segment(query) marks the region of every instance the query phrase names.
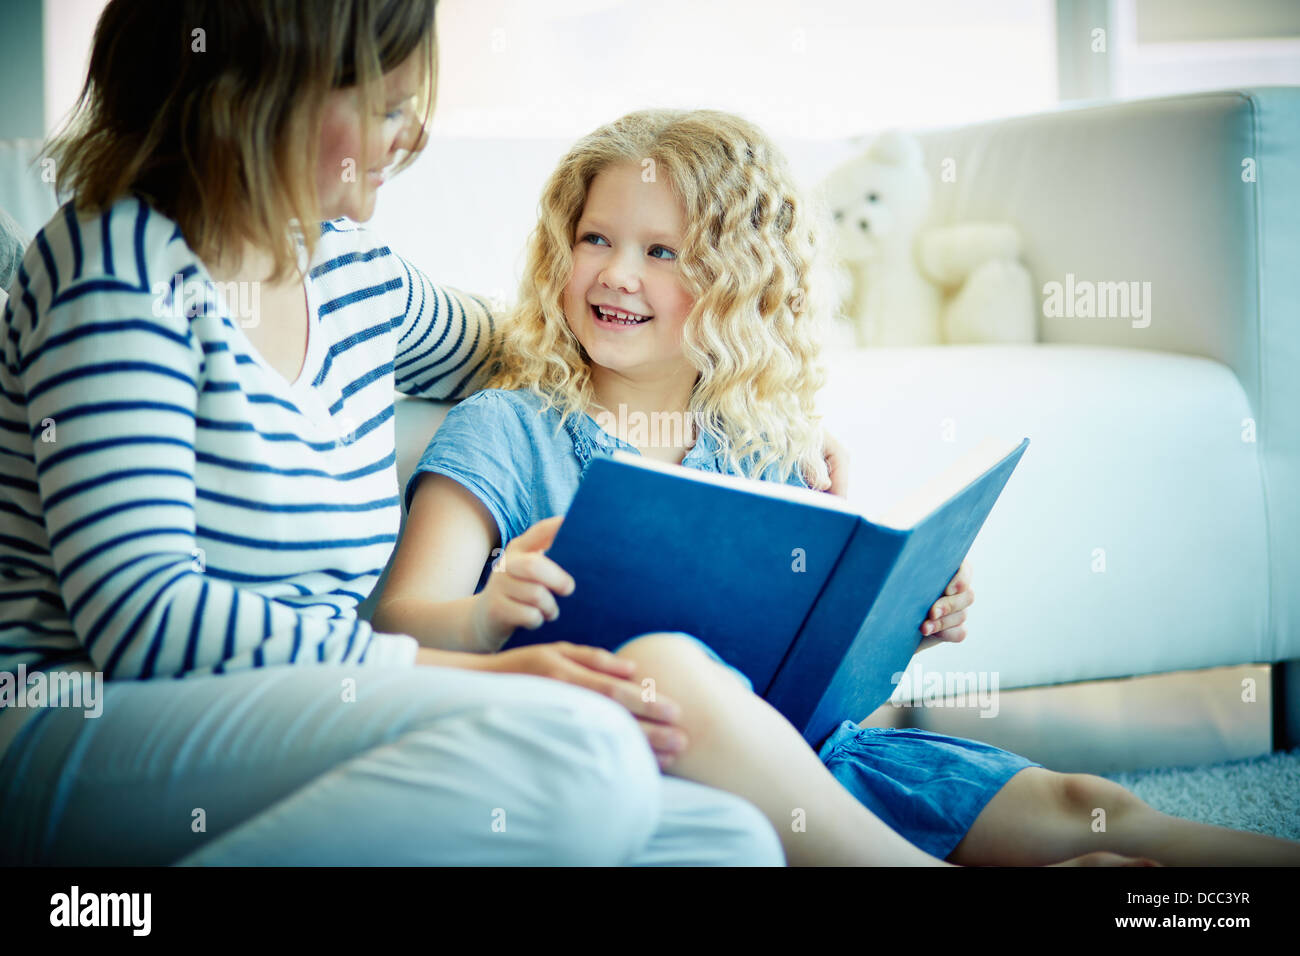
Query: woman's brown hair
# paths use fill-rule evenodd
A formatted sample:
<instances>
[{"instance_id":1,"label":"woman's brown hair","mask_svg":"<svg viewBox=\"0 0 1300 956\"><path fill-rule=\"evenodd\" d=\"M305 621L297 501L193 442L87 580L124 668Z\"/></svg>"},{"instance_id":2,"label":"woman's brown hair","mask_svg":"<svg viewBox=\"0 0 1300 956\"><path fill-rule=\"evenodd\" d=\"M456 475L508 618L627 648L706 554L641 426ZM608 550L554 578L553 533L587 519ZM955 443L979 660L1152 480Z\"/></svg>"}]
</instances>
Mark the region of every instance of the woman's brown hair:
<instances>
[{"instance_id":1,"label":"woman's brown hair","mask_svg":"<svg viewBox=\"0 0 1300 956\"><path fill-rule=\"evenodd\" d=\"M87 77L73 113L46 150L54 160L60 192L72 195L78 210L100 211L124 195L135 194L177 222L190 248L208 264L235 254L245 240L273 255L273 282L297 271L297 254L288 224L298 221L310 254L321 218L316 195L317 142L328 92L355 87L363 100L364 135L371 135L374 113L382 110L382 76L415 55L420 58L424 80L417 147L397 167L408 166L423 145L436 93L435 0L111 0L97 24Z\"/></svg>"}]
</instances>

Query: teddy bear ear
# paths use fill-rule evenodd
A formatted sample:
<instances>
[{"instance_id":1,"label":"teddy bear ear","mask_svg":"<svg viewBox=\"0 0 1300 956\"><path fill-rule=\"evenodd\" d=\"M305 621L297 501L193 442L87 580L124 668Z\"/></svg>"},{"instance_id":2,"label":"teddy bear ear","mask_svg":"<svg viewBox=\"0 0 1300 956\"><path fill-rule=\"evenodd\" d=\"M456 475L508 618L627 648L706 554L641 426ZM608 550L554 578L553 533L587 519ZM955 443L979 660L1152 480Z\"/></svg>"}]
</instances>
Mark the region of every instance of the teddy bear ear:
<instances>
[{"instance_id":1,"label":"teddy bear ear","mask_svg":"<svg viewBox=\"0 0 1300 956\"><path fill-rule=\"evenodd\" d=\"M903 130L889 130L880 134L872 143L868 154L875 160L888 164L900 166L924 165L924 155L920 144L915 137Z\"/></svg>"}]
</instances>

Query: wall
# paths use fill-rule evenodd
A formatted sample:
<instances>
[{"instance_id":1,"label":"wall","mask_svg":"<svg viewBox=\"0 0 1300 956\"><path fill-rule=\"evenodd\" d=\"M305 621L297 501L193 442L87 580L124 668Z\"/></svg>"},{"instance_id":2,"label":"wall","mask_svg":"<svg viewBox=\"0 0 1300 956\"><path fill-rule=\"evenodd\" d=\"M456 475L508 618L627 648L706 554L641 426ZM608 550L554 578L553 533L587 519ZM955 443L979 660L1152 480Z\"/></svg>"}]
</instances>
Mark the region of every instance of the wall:
<instances>
[{"instance_id":1,"label":"wall","mask_svg":"<svg viewBox=\"0 0 1300 956\"><path fill-rule=\"evenodd\" d=\"M0 139L40 138L44 131L42 72L42 28L43 12L41 0L6 0L3 13L3 27L0 31L0 87L3 91L4 108L0 112Z\"/></svg>"}]
</instances>

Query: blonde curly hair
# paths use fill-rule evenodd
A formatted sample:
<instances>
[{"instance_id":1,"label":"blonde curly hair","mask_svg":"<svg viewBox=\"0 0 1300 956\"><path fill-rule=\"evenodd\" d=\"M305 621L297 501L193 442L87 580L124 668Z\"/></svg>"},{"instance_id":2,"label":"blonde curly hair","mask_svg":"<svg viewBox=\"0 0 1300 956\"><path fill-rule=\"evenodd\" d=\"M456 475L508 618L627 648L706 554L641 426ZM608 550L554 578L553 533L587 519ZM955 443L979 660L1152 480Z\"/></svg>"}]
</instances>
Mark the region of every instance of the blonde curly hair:
<instances>
[{"instance_id":1,"label":"blonde curly hair","mask_svg":"<svg viewBox=\"0 0 1300 956\"><path fill-rule=\"evenodd\" d=\"M606 166L631 161L665 178L685 209L686 232L676 260L680 281L696 299L683 328L683 354L699 374L687 409L691 420L717 438L732 468L763 476L773 465L782 481L797 471L816 488L828 481L815 395L825 380L819 345L833 306L827 272L825 211L800 194L779 151L757 126L733 114L712 110L647 109L629 114L580 139L561 161L542 192L538 225L531 236L518 302L506 320L504 344L488 386L533 391L564 417L596 405L587 355L566 321L561 298L572 274L575 233L592 181Z\"/></svg>"}]
</instances>

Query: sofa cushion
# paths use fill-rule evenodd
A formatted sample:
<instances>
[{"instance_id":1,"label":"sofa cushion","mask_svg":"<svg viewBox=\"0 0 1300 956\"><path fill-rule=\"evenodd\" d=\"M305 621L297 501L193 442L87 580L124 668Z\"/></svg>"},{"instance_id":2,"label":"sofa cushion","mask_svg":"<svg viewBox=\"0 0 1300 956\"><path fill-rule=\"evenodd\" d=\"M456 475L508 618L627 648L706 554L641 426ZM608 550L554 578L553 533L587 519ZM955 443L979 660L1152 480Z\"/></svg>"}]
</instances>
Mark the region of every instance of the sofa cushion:
<instances>
[{"instance_id":1,"label":"sofa cushion","mask_svg":"<svg viewBox=\"0 0 1300 956\"><path fill-rule=\"evenodd\" d=\"M1249 406L1235 374L1222 363L1194 356L1078 345L1035 345L851 351L834 356L823 398L828 427L851 449L851 499L869 511L888 504L988 434L1031 442L969 555L976 599L965 642L930 649L913 661L913 668L996 672L1003 688L1266 660L1267 557L1261 472Z\"/></svg>"}]
</instances>

